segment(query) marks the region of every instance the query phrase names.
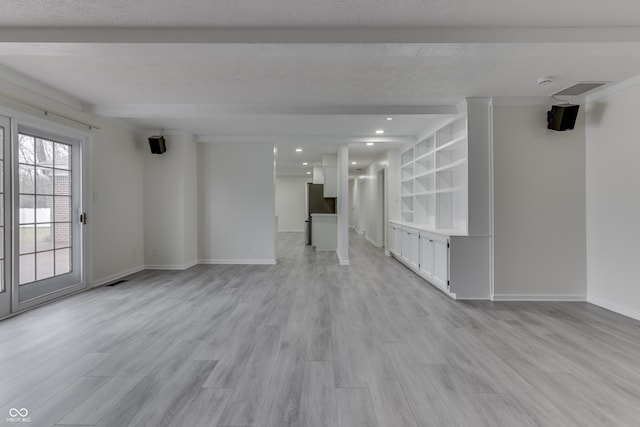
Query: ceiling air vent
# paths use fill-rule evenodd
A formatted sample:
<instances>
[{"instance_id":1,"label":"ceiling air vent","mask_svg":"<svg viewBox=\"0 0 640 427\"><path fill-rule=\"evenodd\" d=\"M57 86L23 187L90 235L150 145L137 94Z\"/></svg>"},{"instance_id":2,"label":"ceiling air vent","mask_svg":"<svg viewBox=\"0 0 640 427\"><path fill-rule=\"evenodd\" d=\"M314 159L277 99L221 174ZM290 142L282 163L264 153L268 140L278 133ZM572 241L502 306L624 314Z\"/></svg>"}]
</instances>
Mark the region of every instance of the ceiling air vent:
<instances>
[{"instance_id":1,"label":"ceiling air vent","mask_svg":"<svg viewBox=\"0 0 640 427\"><path fill-rule=\"evenodd\" d=\"M597 88L607 84L609 82L581 82L576 84L558 92L551 96L578 96Z\"/></svg>"}]
</instances>

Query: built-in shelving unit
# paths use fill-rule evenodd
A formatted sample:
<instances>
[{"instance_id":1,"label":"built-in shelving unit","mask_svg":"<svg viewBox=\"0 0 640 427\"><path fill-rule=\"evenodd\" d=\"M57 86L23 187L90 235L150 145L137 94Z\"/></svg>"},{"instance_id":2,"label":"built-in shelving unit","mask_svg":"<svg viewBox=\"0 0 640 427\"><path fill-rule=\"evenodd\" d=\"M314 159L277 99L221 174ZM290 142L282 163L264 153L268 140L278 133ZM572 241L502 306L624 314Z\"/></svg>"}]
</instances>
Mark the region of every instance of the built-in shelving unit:
<instances>
[{"instance_id":1,"label":"built-in shelving unit","mask_svg":"<svg viewBox=\"0 0 640 427\"><path fill-rule=\"evenodd\" d=\"M456 119L405 151L401 155L401 221L434 231L446 230L448 234L459 234L463 235L467 233L467 126L466 115Z\"/></svg>"},{"instance_id":2,"label":"built-in shelving unit","mask_svg":"<svg viewBox=\"0 0 640 427\"><path fill-rule=\"evenodd\" d=\"M400 212L394 212L394 220L389 221L389 253L433 285L452 297L459 299L489 299L491 295L491 205L491 101L486 98L469 98L467 102L466 111L400 154Z\"/></svg>"}]
</instances>

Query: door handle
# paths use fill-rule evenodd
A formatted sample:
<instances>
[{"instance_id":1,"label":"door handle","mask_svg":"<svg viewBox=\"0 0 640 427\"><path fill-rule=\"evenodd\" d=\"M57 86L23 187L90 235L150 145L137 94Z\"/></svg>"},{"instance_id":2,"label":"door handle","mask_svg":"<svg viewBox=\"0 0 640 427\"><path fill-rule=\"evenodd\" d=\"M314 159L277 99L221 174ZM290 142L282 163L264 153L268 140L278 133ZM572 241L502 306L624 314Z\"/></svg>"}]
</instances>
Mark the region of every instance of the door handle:
<instances>
[{"instance_id":1,"label":"door handle","mask_svg":"<svg viewBox=\"0 0 640 427\"><path fill-rule=\"evenodd\" d=\"M87 217L87 213L85 212L80 215L80 222L84 225L88 224L87 223L88 218Z\"/></svg>"}]
</instances>

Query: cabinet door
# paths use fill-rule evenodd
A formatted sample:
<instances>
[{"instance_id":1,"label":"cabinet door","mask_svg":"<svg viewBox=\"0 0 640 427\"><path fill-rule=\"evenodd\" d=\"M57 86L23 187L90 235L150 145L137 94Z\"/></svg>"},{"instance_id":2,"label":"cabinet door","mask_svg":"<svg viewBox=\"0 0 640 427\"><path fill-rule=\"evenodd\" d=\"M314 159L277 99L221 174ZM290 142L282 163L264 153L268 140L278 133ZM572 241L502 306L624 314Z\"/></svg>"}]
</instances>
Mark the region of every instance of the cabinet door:
<instances>
[{"instance_id":1,"label":"cabinet door","mask_svg":"<svg viewBox=\"0 0 640 427\"><path fill-rule=\"evenodd\" d=\"M417 270L419 269L420 255L420 245L419 232L409 231L410 256L408 258L411 267Z\"/></svg>"},{"instance_id":2,"label":"cabinet door","mask_svg":"<svg viewBox=\"0 0 640 427\"><path fill-rule=\"evenodd\" d=\"M447 286L449 278L449 260L448 241L436 241L434 243L434 262L432 278L433 283L447 290Z\"/></svg>"},{"instance_id":3,"label":"cabinet door","mask_svg":"<svg viewBox=\"0 0 640 427\"><path fill-rule=\"evenodd\" d=\"M427 280L431 280L433 275L434 261L434 241L428 237L423 235L424 236L420 236L420 271Z\"/></svg>"},{"instance_id":4,"label":"cabinet door","mask_svg":"<svg viewBox=\"0 0 640 427\"><path fill-rule=\"evenodd\" d=\"M390 232L389 233L389 250L392 254L396 256L400 254L399 249L399 243L400 243L398 231L398 227L393 225L389 225Z\"/></svg>"},{"instance_id":5,"label":"cabinet door","mask_svg":"<svg viewBox=\"0 0 640 427\"><path fill-rule=\"evenodd\" d=\"M400 233L401 237L401 258L407 263L408 263L411 256L411 248L410 237L409 233L405 230L401 229Z\"/></svg>"},{"instance_id":6,"label":"cabinet door","mask_svg":"<svg viewBox=\"0 0 640 427\"><path fill-rule=\"evenodd\" d=\"M323 167L324 189L324 197L326 198L333 197L337 197L337 190L338 186L337 181L337 167Z\"/></svg>"}]
</instances>

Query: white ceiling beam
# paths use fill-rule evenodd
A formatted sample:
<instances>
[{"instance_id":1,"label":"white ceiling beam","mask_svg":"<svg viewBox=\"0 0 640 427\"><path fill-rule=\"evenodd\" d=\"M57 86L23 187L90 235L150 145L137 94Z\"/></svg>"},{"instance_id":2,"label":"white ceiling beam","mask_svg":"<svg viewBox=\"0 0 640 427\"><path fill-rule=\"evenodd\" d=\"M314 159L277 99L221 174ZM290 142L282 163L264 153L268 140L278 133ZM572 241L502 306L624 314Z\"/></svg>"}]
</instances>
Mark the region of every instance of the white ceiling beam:
<instances>
[{"instance_id":1,"label":"white ceiling beam","mask_svg":"<svg viewBox=\"0 0 640 427\"><path fill-rule=\"evenodd\" d=\"M295 105L286 106L236 105L202 104L99 104L87 108L94 114L106 117L131 118L160 117L185 118L204 117L219 115L297 115L384 115L448 115L457 113L455 106L361 106L357 105L323 106Z\"/></svg>"},{"instance_id":2,"label":"white ceiling beam","mask_svg":"<svg viewBox=\"0 0 640 427\"><path fill-rule=\"evenodd\" d=\"M280 144L283 143L308 144L316 144L320 143L335 144L366 143L366 142L402 144L411 144L417 142L415 136L409 136L405 135L397 136L376 137L368 136L340 136L318 135L303 135L299 136L295 135L261 135L257 136L253 135L200 135L195 138L195 142L200 143L242 143L259 142Z\"/></svg>"},{"instance_id":3,"label":"white ceiling beam","mask_svg":"<svg viewBox=\"0 0 640 427\"><path fill-rule=\"evenodd\" d=\"M48 44L71 43L130 43L153 44L159 43L250 44L312 44L447 43L545 43L640 42L640 27L573 27L569 28L511 27L493 28L461 27L273 27L199 28L153 28L149 27L129 28L86 28L80 27L58 28L28 27L0 28L0 43L43 43Z\"/></svg>"}]
</instances>

